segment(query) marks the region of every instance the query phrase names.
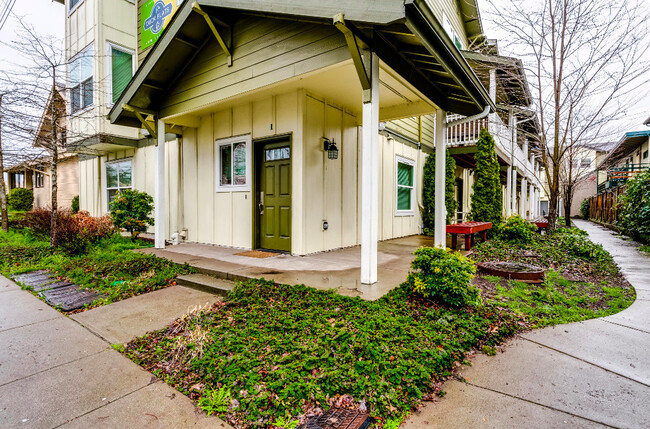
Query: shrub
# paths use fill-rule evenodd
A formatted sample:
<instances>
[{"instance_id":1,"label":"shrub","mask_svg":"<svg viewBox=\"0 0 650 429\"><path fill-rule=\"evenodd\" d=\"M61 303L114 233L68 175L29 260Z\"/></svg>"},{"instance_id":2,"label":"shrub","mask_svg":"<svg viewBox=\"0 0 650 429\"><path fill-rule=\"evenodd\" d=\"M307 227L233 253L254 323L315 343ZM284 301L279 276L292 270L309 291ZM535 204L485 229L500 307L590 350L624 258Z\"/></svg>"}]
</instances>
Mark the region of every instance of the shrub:
<instances>
[{"instance_id":1,"label":"shrub","mask_svg":"<svg viewBox=\"0 0 650 429\"><path fill-rule=\"evenodd\" d=\"M435 154L431 154L426 158L423 175L423 213L424 234L433 236L435 220ZM452 156L446 150L445 203L447 212L446 221L448 224L455 213L457 204L455 198L455 175L456 163Z\"/></svg>"},{"instance_id":2,"label":"shrub","mask_svg":"<svg viewBox=\"0 0 650 429\"><path fill-rule=\"evenodd\" d=\"M508 218L505 223L499 225L495 228L495 232L498 238L504 241L516 242L524 244L531 243L534 239L536 230L536 226L517 215L513 215Z\"/></svg>"},{"instance_id":3,"label":"shrub","mask_svg":"<svg viewBox=\"0 0 650 429\"><path fill-rule=\"evenodd\" d=\"M479 295L478 289L470 284L476 270L473 263L459 253L452 253L442 249L427 247L421 247L414 252L415 258L411 264L412 270L407 277L406 284L411 292L433 299L452 307L459 307L467 305L474 305L478 303Z\"/></svg>"},{"instance_id":4,"label":"shrub","mask_svg":"<svg viewBox=\"0 0 650 429\"><path fill-rule=\"evenodd\" d=\"M89 245L96 242L101 239L110 237L114 233L114 229L109 216L95 217L90 216L88 212L82 211L74 215L70 210L60 210L57 215L56 230L56 241L55 245L67 253L72 254L79 254L86 250ZM22 226L28 228L37 236L46 237L50 236L51 230L51 213L48 209L37 208L25 214Z\"/></svg>"},{"instance_id":5,"label":"shrub","mask_svg":"<svg viewBox=\"0 0 650 429\"><path fill-rule=\"evenodd\" d=\"M500 179L500 168L495 150L495 144L492 136L487 130L481 129L477 146L478 151L475 156L476 164L476 168L474 176L473 193L471 197L471 201L470 218L475 221L490 222L496 225L501 223L502 205L502 193Z\"/></svg>"},{"instance_id":6,"label":"shrub","mask_svg":"<svg viewBox=\"0 0 650 429\"><path fill-rule=\"evenodd\" d=\"M22 188L15 188L10 191L7 198L7 203L9 207L13 210L18 211L27 211L31 210L33 206L33 202L34 198L33 191L28 189Z\"/></svg>"},{"instance_id":7,"label":"shrub","mask_svg":"<svg viewBox=\"0 0 650 429\"><path fill-rule=\"evenodd\" d=\"M586 234L576 232L576 228L561 228L556 234L559 238L559 245L562 250L580 258L590 261L601 262L605 261L609 258L609 254L605 251L601 245L593 243L589 239Z\"/></svg>"},{"instance_id":8,"label":"shrub","mask_svg":"<svg viewBox=\"0 0 650 429\"><path fill-rule=\"evenodd\" d=\"M650 244L650 168L642 173L638 174L634 179L628 181L625 193L621 198L621 212L617 223L633 238Z\"/></svg>"},{"instance_id":9,"label":"shrub","mask_svg":"<svg viewBox=\"0 0 650 429\"><path fill-rule=\"evenodd\" d=\"M79 197L78 195L74 197L73 198L71 202L71 212L77 214L75 213L79 212Z\"/></svg>"},{"instance_id":10,"label":"shrub","mask_svg":"<svg viewBox=\"0 0 650 429\"><path fill-rule=\"evenodd\" d=\"M146 193L135 190L121 190L110 203L111 218L116 228L121 228L129 232L133 240L137 239L138 234L146 231L148 225L154 225L154 220L150 215L153 209L153 198Z\"/></svg>"},{"instance_id":11,"label":"shrub","mask_svg":"<svg viewBox=\"0 0 650 429\"><path fill-rule=\"evenodd\" d=\"M581 216L584 219L589 219L590 205L590 199L588 198L584 200L583 200L580 206L580 210Z\"/></svg>"}]
</instances>

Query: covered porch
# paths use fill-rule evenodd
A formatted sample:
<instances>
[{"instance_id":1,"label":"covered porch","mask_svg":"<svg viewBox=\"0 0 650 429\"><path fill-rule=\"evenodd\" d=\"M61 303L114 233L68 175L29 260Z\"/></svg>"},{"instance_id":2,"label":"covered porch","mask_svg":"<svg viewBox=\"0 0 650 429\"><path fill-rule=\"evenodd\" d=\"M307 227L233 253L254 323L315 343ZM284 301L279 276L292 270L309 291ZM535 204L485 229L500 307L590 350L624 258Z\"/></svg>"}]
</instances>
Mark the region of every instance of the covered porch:
<instances>
[{"instance_id":1,"label":"covered porch","mask_svg":"<svg viewBox=\"0 0 650 429\"><path fill-rule=\"evenodd\" d=\"M254 278L263 278L286 284L301 284L323 290L333 289L338 293L345 296L359 297L365 300L377 300L405 281L413 258L413 252L420 246L434 246L434 237L417 235L378 242L378 282L371 286L364 284L360 281L361 267L361 247L357 246L302 256L297 256L279 253L275 256L260 258L241 255L246 250L219 246L191 243L185 243L160 249L152 248L142 249L141 252L156 255L180 264L187 263L201 273L216 277L239 281ZM447 245L452 245L449 238ZM461 250L465 256L468 252Z\"/></svg>"},{"instance_id":2,"label":"covered porch","mask_svg":"<svg viewBox=\"0 0 650 429\"><path fill-rule=\"evenodd\" d=\"M350 256L359 268L355 282L370 285L378 282L380 225L396 217L395 224L410 222L410 230L395 228L401 236L417 233L419 210L413 203L404 214L390 206L395 195L394 174L380 176L382 164L393 172L396 157L380 152L379 121L436 113L436 140L441 163L436 169L436 182L444 183L445 112L482 116L497 108L426 2L360 2L353 8L344 2L321 3L308 1L295 10L280 2L246 3L206 0L195 3L184 3L167 30L147 56L109 115L113 124L146 128L154 138L155 220L156 247L162 250L171 234L167 201L179 201L183 211L192 204L193 208L175 216L186 224L178 228L180 236L192 241L240 247L287 250L264 245L261 238L271 213L286 213L275 232L290 238L286 246L294 256L360 244L360 250ZM270 210L269 194L261 182L263 166L274 159L256 159L257 146L278 143L287 147L286 211ZM220 150L225 138L239 138L233 145L247 150L240 187L228 193L219 188L224 167ZM167 192L166 178L172 170L166 163L165 147L170 133L184 148L179 178L184 195ZM442 190L437 194L436 215L438 222L435 245L445 246L444 197ZM418 149L408 160L415 171L423 156ZM388 217L380 215L381 198L389 202ZM416 199L418 184L410 183L412 201ZM275 29L256 35L263 25Z\"/></svg>"}]
</instances>

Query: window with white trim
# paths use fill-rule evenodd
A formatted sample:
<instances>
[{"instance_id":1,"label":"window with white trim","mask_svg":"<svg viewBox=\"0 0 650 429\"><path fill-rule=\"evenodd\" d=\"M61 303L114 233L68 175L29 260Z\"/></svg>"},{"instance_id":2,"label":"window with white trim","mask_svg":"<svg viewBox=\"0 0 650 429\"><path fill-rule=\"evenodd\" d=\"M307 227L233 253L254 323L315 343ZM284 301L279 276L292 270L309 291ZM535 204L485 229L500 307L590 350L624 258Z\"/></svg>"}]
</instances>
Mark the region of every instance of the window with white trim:
<instances>
[{"instance_id":1,"label":"window with white trim","mask_svg":"<svg viewBox=\"0 0 650 429\"><path fill-rule=\"evenodd\" d=\"M455 45L459 50L463 49L461 40L458 34L453 27L453 26L445 13L443 11L443 27Z\"/></svg>"},{"instance_id":2,"label":"window with white trim","mask_svg":"<svg viewBox=\"0 0 650 429\"><path fill-rule=\"evenodd\" d=\"M107 201L108 205L115 197L119 191L127 189L132 189L132 159L127 159L125 160L114 161L106 163L106 181Z\"/></svg>"},{"instance_id":3,"label":"window with white trim","mask_svg":"<svg viewBox=\"0 0 650 429\"><path fill-rule=\"evenodd\" d=\"M396 159L396 215L400 215L405 216L414 214L415 194L415 162L409 159L403 158L398 156Z\"/></svg>"},{"instance_id":4,"label":"window with white trim","mask_svg":"<svg viewBox=\"0 0 650 429\"><path fill-rule=\"evenodd\" d=\"M73 58L70 63L69 70L70 104L72 113L85 109L93 105L94 65L94 53L93 46L90 45Z\"/></svg>"},{"instance_id":5,"label":"window with white trim","mask_svg":"<svg viewBox=\"0 0 650 429\"><path fill-rule=\"evenodd\" d=\"M215 151L216 155L216 188L218 192L231 191L247 191L251 189L251 136L242 136L229 138L216 141Z\"/></svg>"},{"instance_id":6,"label":"window with white trim","mask_svg":"<svg viewBox=\"0 0 650 429\"><path fill-rule=\"evenodd\" d=\"M109 59L107 63L107 72L108 98L107 102L110 106L117 101L132 78L135 71L134 52L111 43L107 41L107 55Z\"/></svg>"}]
</instances>

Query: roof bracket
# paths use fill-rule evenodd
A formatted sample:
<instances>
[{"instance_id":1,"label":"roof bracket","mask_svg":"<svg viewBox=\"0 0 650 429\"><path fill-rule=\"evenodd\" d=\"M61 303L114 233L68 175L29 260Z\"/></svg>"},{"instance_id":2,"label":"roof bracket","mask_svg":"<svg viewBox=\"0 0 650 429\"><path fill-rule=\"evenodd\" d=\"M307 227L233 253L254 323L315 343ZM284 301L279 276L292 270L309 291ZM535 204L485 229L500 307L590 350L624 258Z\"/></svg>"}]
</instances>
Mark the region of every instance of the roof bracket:
<instances>
[{"instance_id":1,"label":"roof bracket","mask_svg":"<svg viewBox=\"0 0 650 429\"><path fill-rule=\"evenodd\" d=\"M371 85L370 80L370 66L368 62L370 55L366 55L366 62L362 56L360 48L355 35L345 22L343 13L339 13L333 17L333 23L344 35L355 67L363 90L363 103L369 101Z\"/></svg>"},{"instance_id":2,"label":"roof bracket","mask_svg":"<svg viewBox=\"0 0 650 429\"><path fill-rule=\"evenodd\" d=\"M141 114L151 114L152 112L147 110L141 109L136 108L127 104L122 105L123 110L133 112L144 127L154 139L157 139L157 134L155 130L151 126Z\"/></svg>"},{"instance_id":3,"label":"roof bracket","mask_svg":"<svg viewBox=\"0 0 650 429\"><path fill-rule=\"evenodd\" d=\"M232 49L226 43L224 39L215 26L213 21L207 13L201 9L200 5L196 1L192 5L192 9L203 17L223 50L227 55L227 63L229 67L232 66ZM229 40L232 45L232 40L231 27L227 27L230 34Z\"/></svg>"}]
</instances>

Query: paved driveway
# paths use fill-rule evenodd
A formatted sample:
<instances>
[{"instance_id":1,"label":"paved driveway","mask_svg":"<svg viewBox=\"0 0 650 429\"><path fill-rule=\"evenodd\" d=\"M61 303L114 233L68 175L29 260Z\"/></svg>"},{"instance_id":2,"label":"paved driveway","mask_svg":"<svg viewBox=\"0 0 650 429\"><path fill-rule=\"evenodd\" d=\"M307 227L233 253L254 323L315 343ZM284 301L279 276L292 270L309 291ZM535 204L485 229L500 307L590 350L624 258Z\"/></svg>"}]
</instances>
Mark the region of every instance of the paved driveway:
<instances>
[{"instance_id":1,"label":"paved driveway","mask_svg":"<svg viewBox=\"0 0 650 429\"><path fill-rule=\"evenodd\" d=\"M111 348L106 340L86 329L79 323L64 316L0 275L0 428L49 428L62 427L95 428L175 428L198 427L222 428L230 427L217 418L208 418L194 406L190 400L153 376ZM205 296L199 295L195 291L178 286L161 292L133 298L144 306L145 316L139 315L141 322L156 326L167 321L175 313L177 318L187 310L187 305L205 304ZM158 299L172 296L180 302L175 306L158 307L158 315L151 315L146 299ZM100 332L104 326L100 323L110 306L100 308L95 319L85 313L84 321L94 321L93 328ZM109 334L120 339L132 324L122 323L119 330L107 330ZM116 313L121 315L120 309L131 304L127 300L113 305Z\"/></svg>"},{"instance_id":2,"label":"paved driveway","mask_svg":"<svg viewBox=\"0 0 650 429\"><path fill-rule=\"evenodd\" d=\"M455 428L555 428L559 427L582 428L614 427L625 428L650 428L650 256L639 251L636 244L619 238L611 231L589 222L575 221L577 226L587 231L592 241L602 244L612 255L627 279L636 288L637 300L627 310L613 316L543 329L524 334L507 345L506 352L491 358L481 355L475 359L472 366L461 371L466 383L455 381L445 384L446 396L440 402L426 405L420 413L411 417L403 427L408 428L436 427Z\"/></svg>"}]
</instances>

